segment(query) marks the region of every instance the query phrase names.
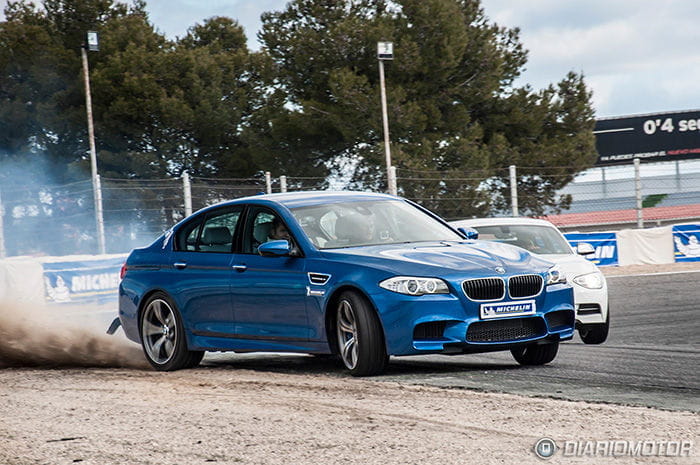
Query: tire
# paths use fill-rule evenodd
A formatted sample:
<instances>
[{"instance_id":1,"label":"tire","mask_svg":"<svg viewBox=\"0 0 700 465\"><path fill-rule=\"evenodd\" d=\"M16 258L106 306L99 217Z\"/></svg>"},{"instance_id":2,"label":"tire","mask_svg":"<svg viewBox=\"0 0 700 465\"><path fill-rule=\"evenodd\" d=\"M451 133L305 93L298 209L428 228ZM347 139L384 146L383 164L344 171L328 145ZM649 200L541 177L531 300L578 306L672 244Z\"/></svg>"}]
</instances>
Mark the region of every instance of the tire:
<instances>
[{"instance_id":1,"label":"tire","mask_svg":"<svg viewBox=\"0 0 700 465\"><path fill-rule=\"evenodd\" d=\"M197 366L202 359L205 351L192 351L188 350L184 329L180 315L173 301L165 293L159 292L151 295L145 304L139 320L139 327L143 351L149 363L158 371L172 371L185 368L191 368Z\"/></svg>"},{"instance_id":2,"label":"tire","mask_svg":"<svg viewBox=\"0 0 700 465\"><path fill-rule=\"evenodd\" d=\"M512 349L511 350L512 355L519 364L528 366L542 365L546 364L554 360L558 352L559 342L553 342L555 343L539 344L541 345L533 344Z\"/></svg>"},{"instance_id":3,"label":"tire","mask_svg":"<svg viewBox=\"0 0 700 465\"><path fill-rule=\"evenodd\" d=\"M579 336L585 344L601 344L606 341L609 333L610 315L610 310L609 307L605 323L589 324L584 324L579 327Z\"/></svg>"},{"instance_id":4,"label":"tire","mask_svg":"<svg viewBox=\"0 0 700 465\"><path fill-rule=\"evenodd\" d=\"M376 314L366 299L355 292L347 291L341 294L336 307L336 325L338 352L340 359L353 376L368 376L380 374L384 371L388 363L388 357L385 346L383 331Z\"/></svg>"}]
</instances>

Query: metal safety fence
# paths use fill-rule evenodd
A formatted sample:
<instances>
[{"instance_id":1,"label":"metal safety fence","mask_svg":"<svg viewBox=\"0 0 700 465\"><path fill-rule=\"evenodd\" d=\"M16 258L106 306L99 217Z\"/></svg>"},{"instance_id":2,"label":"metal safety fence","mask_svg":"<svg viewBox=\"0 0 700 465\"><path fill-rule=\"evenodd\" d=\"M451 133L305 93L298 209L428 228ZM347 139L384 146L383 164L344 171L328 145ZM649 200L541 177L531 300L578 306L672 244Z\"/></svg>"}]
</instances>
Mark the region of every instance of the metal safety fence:
<instances>
[{"instance_id":1,"label":"metal safety fence","mask_svg":"<svg viewBox=\"0 0 700 465\"><path fill-rule=\"evenodd\" d=\"M565 230L609 230L693 221L700 219L700 163L681 165L650 165L595 168L572 179L563 167L533 168L512 166L501 170L437 171L399 169L396 176L399 194L437 212L447 219L487 216L533 215L546 217ZM200 208L223 201L257 194L308 190L351 189L351 185L329 178L273 176L268 172L249 178L207 178L189 177L145 180L102 178L98 184L101 190L103 218L96 221L92 182L88 180L62 185L38 185L30 183L20 187L0 186L0 257L23 255L63 255L99 253L100 228L95 223L103 222L105 253L119 253L148 244L166 229ZM542 201L548 193L565 207L561 210Z\"/></svg>"}]
</instances>

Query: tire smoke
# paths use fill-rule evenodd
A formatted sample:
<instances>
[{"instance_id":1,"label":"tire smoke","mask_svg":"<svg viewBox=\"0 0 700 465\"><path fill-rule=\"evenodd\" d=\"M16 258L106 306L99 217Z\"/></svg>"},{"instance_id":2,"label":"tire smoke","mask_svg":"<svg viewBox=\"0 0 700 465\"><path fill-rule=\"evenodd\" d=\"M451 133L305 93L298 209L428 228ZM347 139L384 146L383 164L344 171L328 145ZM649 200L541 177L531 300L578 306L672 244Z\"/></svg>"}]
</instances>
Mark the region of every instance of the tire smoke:
<instances>
[{"instance_id":1,"label":"tire smoke","mask_svg":"<svg viewBox=\"0 0 700 465\"><path fill-rule=\"evenodd\" d=\"M0 302L0 368L15 367L96 367L147 368L147 363L139 346L127 340L121 332L111 336L105 334L106 328L86 318L80 318L81 312L70 313L70 309L65 307L45 307L19 302ZM87 312L83 308L82 315Z\"/></svg>"}]
</instances>

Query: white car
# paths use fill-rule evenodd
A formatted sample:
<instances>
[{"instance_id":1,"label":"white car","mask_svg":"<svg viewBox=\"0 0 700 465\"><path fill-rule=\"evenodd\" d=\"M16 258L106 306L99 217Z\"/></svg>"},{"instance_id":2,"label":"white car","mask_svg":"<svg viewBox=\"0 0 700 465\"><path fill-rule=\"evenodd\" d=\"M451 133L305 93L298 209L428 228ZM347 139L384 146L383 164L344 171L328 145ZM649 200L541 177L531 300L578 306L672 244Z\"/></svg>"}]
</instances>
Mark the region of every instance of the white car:
<instances>
[{"instance_id":1,"label":"white car","mask_svg":"<svg viewBox=\"0 0 700 465\"><path fill-rule=\"evenodd\" d=\"M609 309L607 284L605 278L596 265L587 260L582 256L594 253L594 248L588 243L579 243L576 250L572 248L558 229L550 222L543 220L517 217L519 218L499 218L469 219L449 222L455 228L473 228L478 234L478 239L502 242L518 246L557 264L567 279L573 286L576 311L576 326L584 343L589 344L601 344L607 339L609 327Z\"/></svg>"}]
</instances>

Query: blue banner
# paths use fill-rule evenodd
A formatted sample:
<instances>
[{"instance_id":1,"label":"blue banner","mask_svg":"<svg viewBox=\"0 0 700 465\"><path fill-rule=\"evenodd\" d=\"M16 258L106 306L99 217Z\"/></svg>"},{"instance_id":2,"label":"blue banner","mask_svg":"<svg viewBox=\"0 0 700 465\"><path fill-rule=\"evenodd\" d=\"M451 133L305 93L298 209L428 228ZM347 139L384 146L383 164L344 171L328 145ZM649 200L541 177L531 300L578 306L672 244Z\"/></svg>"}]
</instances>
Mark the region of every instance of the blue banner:
<instances>
[{"instance_id":1,"label":"blue banner","mask_svg":"<svg viewBox=\"0 0 700 465\"><path fill-rule=\"evenodd\" d=\"M47 302L59 304L68 303L96 303L100 304L112 302L116 302L118 297L119 277L120 269L127 256L123 256L90 260L63 262L47 262L42 264L44 280L45 298Z\"/></svg>"},{"instance_id":2,"label":"blue banner","mask_svg":"<svg viewBox=\"0 0 700 465\"><path fill-rule=\"evenodd\" d=\"M590 243L595 249L595 253L583 257L599 266L603 266L618 265L618 252L616 235L613 231L612 233L566 233L564 235L568 241L575 249L579 243Z\"/></svg>"},{"instance_id":3,"label":"blue banner","mask_svg":"<svg viewBox=\"0 0 700 465\"><path fill-rule=\"evenodd\" d=\"M685 262L700 261L700 225L696 224L689 224L687 225L677 225L672 227L673 238L674 242L674 253L676 262Z\"/></svg>"}]
</instances>

